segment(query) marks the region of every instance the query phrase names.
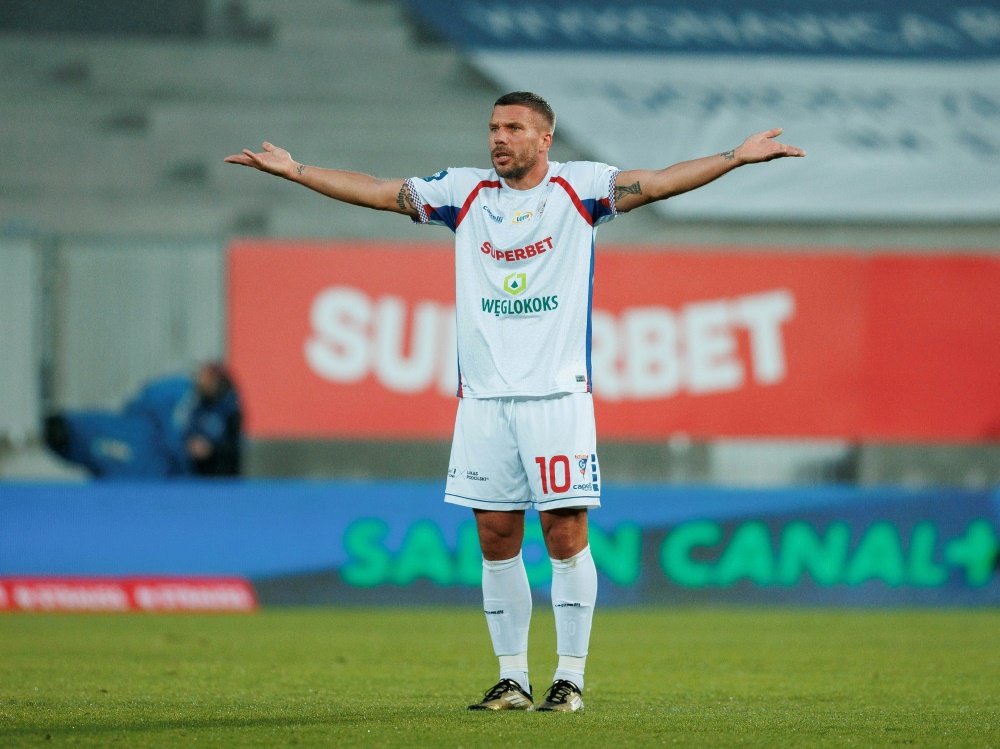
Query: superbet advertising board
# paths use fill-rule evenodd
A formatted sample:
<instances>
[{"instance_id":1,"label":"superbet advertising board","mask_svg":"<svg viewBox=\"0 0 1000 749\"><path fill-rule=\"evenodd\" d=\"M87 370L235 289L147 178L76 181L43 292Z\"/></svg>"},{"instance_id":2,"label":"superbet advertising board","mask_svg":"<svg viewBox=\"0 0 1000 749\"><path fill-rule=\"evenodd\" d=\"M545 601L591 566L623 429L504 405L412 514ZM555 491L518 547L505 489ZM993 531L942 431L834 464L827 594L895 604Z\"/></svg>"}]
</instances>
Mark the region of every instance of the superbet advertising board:
<instances>
[{"instance_id":1,"label":"superbet advertising board","mask_svg":"<svg viewBox=\"0 0 1000 749\"><path fill-rule=\"evenodd\" d=\"M825 253L605 247L597 249L592 320L592 374L601 439L658 440L678 433L693 436L841 437L857 439L969 441L1000 437L1000 318L993 311L1000 294L1000 261L984 256ZM449 245L368 244L359 242L240 241L230 246L229 357L245 402L249 435L266 439L336 438L447 439L453 430L457 385L453 253Z\"/></svg>"}]
</instances>

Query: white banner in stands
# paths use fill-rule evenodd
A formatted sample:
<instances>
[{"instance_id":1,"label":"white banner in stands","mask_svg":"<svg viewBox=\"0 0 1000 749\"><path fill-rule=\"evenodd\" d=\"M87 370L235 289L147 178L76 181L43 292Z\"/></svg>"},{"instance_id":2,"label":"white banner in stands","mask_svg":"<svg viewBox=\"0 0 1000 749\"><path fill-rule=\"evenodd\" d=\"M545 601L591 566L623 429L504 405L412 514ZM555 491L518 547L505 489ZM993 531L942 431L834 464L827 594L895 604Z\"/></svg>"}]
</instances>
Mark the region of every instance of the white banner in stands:
<instances>
[{"instance_id":1,"label":"white banner in stands","mask_svg":"<svg viewBox=\"0 0 1000 749\"><path fill-rule=\"evenodd\" d=\"M506 90L534 90L547 98L558 114L558 129L590 156L624 168L655 168L736 147L746 135L776 126L785 128L780 140L806 149L806 160L789 159L754 168L741 169L707 188L657 204L657 209L676 217L704 219L831 220L1000 220L1000 63L979 61L855 59L803 57L601 53L552 53L480 48L470 52L474 65Z\"/></svg>"}]
</instances>

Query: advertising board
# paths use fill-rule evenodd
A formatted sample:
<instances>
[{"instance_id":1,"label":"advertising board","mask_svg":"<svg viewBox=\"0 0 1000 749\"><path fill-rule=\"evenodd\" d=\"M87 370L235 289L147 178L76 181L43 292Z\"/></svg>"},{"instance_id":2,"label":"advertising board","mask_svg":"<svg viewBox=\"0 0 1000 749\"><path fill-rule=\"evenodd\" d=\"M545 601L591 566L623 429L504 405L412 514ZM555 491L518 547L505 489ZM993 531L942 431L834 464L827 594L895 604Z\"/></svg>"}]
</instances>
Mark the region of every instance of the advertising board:
<instances>
[{"instance_id":1,"label":"advertising board","mask_svg":"<svg viewBox=\"0 0 1000 749\"><path fill-rule=\"evenodd\" d=\"M467 510L443 503L443 482L213 482L108 482L85 485L8 485L0 489L0 609L86 609L102 602L116 610L162 610L210 608L239 609L260 605L344 604L481 603L481 560L474 521ZM591 512L590 542L599 576L599 601L614 605L698 603L857 605L998 605L1000 584L995 566L1000 542L1000 492L991 490L818 487L763 491L670 486L602 485L602 507ZM524 557L530 583L539 599L547 598L551 572L536 514L531 513L526 531ZM197 578L215 580L200 591L180 585Z\"/></svg>"},{"instance_id":2,"label":"advertising board","mask_svg":"<svg viewBox=\"0 0 1000 749\"><path fill-rule=\"evenodd\" d=\"M678 433L694 437L812 437L881 440L974 441L1000 438L1000 317L993 312L1000 293L1000 260L986 256L829 254L604 248L597 253L593 302L591 365L599 434L605 440L662 440ZM446 246L242 241L230 248L229 357L245 401L249 435L267 439L351 438L448 439L453 429L457 391L453 250Z\"/></svg>"}]
</instances>

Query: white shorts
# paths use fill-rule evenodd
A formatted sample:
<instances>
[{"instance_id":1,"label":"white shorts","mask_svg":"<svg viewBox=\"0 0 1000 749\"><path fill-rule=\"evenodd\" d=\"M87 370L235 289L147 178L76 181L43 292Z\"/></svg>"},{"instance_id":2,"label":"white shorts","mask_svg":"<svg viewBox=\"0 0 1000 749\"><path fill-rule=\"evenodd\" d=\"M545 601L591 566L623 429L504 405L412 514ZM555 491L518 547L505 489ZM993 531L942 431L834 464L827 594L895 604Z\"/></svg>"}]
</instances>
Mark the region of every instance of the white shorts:
<instances>
[{"instance_id":1,"label":"white shorts","mask_svg":"<svg viewBox=\"0 0 1000 749\"><path fill-rule=\"evenodd\" d=\"M444 501L477 509L509 511L515 510L600 507L599 466L596 450L596 434L592 395L588 393L572 393L543 397L518 397L479 399L463 398L459 402Z\"/></svg>"}]
</instances>

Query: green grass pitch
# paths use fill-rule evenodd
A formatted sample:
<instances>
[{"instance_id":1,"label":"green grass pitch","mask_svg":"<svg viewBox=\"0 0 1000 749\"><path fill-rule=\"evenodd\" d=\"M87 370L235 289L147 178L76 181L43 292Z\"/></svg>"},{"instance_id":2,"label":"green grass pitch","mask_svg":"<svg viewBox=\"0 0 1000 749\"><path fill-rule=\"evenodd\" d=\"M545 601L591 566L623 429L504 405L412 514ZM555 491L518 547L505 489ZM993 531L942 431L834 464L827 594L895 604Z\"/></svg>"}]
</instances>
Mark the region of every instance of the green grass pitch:
<instances>
[{"instance_id":1,"label":"green grass pitch","mask_svg":"<svg viewBox=\"0 0 1000 749\"><path fill-rule=\"evenodd\" d=\"M849 611L822 609L659 608L599 610L595 620L583 714L469 712L464 708L496 680L496 665L481 612L467 608L271 609L252 615L0 615L0 747L39 746L608 747L677 746L717 747L1000 746L1000 611ZM539 697L551 678L555 662L551 611L538 606L532 625L531 674Z\"/></svg>"}]
</instances>

